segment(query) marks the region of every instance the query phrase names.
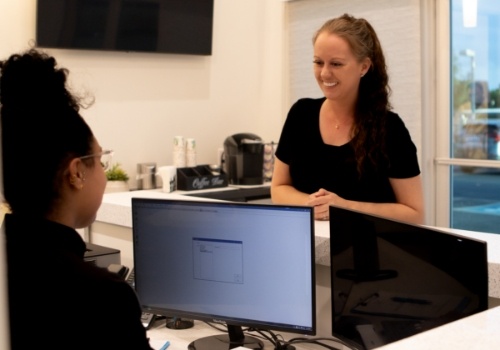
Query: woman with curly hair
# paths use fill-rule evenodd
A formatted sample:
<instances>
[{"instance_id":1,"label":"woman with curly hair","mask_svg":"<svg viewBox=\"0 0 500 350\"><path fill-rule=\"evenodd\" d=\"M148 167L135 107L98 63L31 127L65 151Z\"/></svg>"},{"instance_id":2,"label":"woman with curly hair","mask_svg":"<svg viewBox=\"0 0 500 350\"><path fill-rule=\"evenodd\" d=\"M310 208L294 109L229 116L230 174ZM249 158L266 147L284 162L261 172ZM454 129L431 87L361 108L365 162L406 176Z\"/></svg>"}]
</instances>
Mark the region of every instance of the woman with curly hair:
<instances>
[{"instance_id":1,"label":"woman with curly hair","mask_svg":"<svg viewBox=\"0 0 500 350\"><path fill-rule=\"evenodd\" d=\"M55 58L33 49L13 55L0 63L0 101L4 195L10 211L5 217L4 225L6 241L10 336L11 350L37 347L51 349L151 349L141 318L141 308L135 292L123 278L105 269L84 261L86 244L75 229L89 226L95 219L106 185L105 169L110 151L103 150L79 111L86 103L67 89L68 70L58 67Z\"/></svg>"},{"instance_id":2,"label":"woman with curly hair","mask_svg":"<svg viewBox=\"0 0 500 350\"><path fill-rule=\"evenodd\" d=\"M424 219L423 194L416 148L401 118L393 112L389 100L390 91L385 60L381 45L372 26L364 19L345 14L339 17L329 20L322 25L313 37L314 56L313 61L315 78L325 97L300 99L290 108L278 145L271 187L272 203L304 204L315 206L315 220L328 220L330 204L341 207L412 223L421 224Z\"/></svg>"}]
</instances>

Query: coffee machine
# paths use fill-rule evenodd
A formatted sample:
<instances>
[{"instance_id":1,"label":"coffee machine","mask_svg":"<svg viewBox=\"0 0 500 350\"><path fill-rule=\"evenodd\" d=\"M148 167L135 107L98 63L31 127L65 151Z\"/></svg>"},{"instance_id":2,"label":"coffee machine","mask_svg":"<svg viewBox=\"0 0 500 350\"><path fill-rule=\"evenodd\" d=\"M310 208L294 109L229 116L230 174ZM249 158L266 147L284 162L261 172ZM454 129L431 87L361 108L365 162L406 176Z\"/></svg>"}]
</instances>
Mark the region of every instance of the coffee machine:
<instances>
[{"instance_id":1,"label":"coffee machine","mask_svg":"<svg viewBox=\"0 0 500 350\"><path fill-rule=\"evenodd\" d=\"M224 143L224 159L222 168L227 175L229 184L244 185L254 185L263 184L263 166L264 144L260 137L251 133L240 133L227 137Z\"/></svg>"}]
</instances>

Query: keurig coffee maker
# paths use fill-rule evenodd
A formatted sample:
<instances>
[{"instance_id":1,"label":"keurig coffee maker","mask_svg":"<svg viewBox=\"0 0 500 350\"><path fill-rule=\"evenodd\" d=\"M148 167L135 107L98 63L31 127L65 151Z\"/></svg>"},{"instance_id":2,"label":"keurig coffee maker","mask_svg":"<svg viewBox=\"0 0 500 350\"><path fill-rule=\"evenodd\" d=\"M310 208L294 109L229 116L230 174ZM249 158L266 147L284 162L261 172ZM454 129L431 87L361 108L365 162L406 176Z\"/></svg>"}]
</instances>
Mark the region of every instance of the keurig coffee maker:
<instances>
[{"instance_id":1,"label":"keurig coffee maker","mask_svg":"<svg viewBox=\"0 0 500 350\"><path fill-rule=\"evenodd\" d=\"M240 133L227 137L224 143L224 160L223 169L227 175L229 184L248 185L257 185L263 183L263 159L264 145L262 139L255 134L247 133Z\"/></svg>"}]
</instances>

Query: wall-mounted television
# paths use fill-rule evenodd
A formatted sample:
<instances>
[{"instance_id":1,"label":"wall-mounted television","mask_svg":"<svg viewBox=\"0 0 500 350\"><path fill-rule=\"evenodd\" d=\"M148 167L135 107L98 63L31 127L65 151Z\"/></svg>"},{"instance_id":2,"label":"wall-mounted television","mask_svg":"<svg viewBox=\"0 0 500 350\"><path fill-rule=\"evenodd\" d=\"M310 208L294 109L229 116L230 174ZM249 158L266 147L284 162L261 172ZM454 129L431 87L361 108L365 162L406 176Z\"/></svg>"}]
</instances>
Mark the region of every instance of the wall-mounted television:
<instances>
[{"instance_id":1,"label":"wall-mounted television","mask_svg":"<svg viewBox=\"0 0 500 350\"><path fill-rule=\"evenodd\" d=\"M188 348L200 350L226 350L241 346L252 349L262 349L263 344L258 338L243 334L243 330L248 327L265 331L276 330L308 335L314 335L316 331L315 282L315 244L313 207L218 201L214 202L168 199L132 198L135 288L144 311L160 315L226 324L228 332L195 340Z\"/></svg>"},{"instance_id":2,"label":"wall-mounted television","mask_svg":"<svg viewBox=\"0 0 500 350\"><path fill-rule=\"evenodd\" d=\"M214 0L51 0L37 0L36 23L36 45L40 47L64 49L97 50L135 52L148 52L199 55L212 55L212 36Z\"/></svg>"}]
</instances>

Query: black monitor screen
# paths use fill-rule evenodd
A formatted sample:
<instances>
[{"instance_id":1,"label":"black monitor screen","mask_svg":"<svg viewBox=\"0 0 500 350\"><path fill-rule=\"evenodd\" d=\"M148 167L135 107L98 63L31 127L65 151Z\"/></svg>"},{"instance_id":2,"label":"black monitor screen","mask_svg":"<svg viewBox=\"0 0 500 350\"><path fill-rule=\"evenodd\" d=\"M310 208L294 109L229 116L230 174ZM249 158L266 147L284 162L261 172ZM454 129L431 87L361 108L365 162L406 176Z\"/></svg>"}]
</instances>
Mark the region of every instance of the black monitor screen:
<instances>
[{"instance_id":1,"label":"black monitor screen","mask_svg":"<svg viewBox=\"0 0 500 350\"><path fill-rule=\"evenodd\" d=\"M210 55L212 51L212 36L214 0L57 0L37 0L36 37L37 46L53 48L122 51L151 52L204 55Z\"/></svg>"},{"instance_id":2,"label":"black monitor screen","mask_svg":"<svg viewBox=\"0 0 500 350\"><path fill-rule=\"evenodd\" d=\"M424 226L413 225L331 206L330 211L330 232L332 299L332 334L350 343L355 349L372 349L470 315L487 309L488 294L487 247L485 242L441 231Z\"/></svg>"},{"instance_id":3,"label":"black monitor screen","mask_svg":"<svg viewBox=\"0 0 500 350\"><path fill-rule=\"evenodd\" d=\"M312 207L227 202L132 198L135 286L138 296L144 311L162 315L222 323L230 327L240 328L244 326L266 330L279 330L312 335L316 332L315 312L314 223ZM229 349L227 342L219 342L224 349ZM201 341L194 348L203 348ZM251 347L246 341L239 345Z\"/></svg>"}]
</instances>

